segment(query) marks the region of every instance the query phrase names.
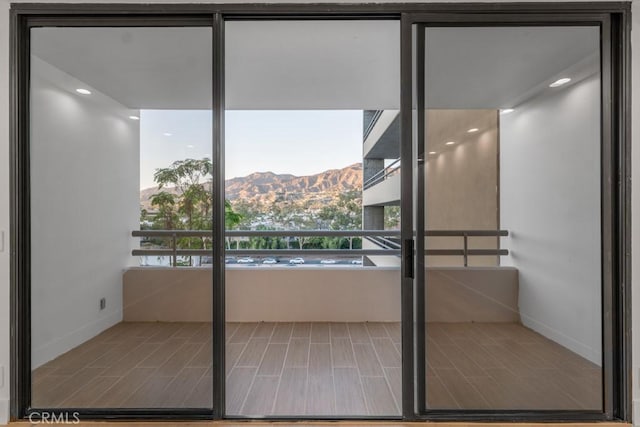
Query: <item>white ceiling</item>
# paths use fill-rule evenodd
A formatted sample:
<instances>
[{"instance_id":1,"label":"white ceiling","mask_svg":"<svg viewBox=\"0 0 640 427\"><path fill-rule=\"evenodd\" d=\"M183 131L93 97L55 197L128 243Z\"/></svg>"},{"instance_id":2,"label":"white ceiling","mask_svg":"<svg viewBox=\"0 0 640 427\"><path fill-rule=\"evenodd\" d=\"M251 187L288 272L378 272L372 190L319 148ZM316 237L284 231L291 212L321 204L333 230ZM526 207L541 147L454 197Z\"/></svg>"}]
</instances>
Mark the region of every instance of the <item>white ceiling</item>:
<instances>
[{"instance_id":1,"label":"white ceiling","mask_svg":"<svg viewBox=\"0 0 640 427\"><path fill-rule=\"evenodd\" d=\"M511 108L543 89L571 68L575 74L574 64L593 65L587 59L596 57L599 50L599 27L443 27L426 29L425 41L427 107L435 109L468 109Z\"/></svg>"},{"instance_id":2,"label":"white ceiling","mask_svg":"<svg viewBox=\"0 0 640 427\"><path fill-rule=\"evenodd\" d=\"M210 28L32 28L31 50L33 54L130 108L165 109L211 109L211 71L212 33Z\"/></svg>"},{"instance_id":3,"label":"white ceiling","mask_svg":"<svg viewBox=\"0 0 640 427\"><path fill-rule=\"evenodd\" d=\"M226 108L231 109L399 109L399 21L231 21L226 24ZM211 108L211 30L207 28L38 28L32 30L32 53L49 63L131 108L162 109L190 109ZM429 108L503 108L512 106L547 86L565 70L572 70L589 58L597 58L599 35L596 27L450 28L427 29L427 103Z\"/></svg>"},{"instance_id":4,"label":"white ceiling","mask_svg":"<svg viewBox=\"0 0 640 427\"><path fill-rule=\"evenodd\" d=\"M232 109L398 109L400 100L400 26L398 21L237 21L226 24L226 106Z\"/></svg>"}]
</instances>

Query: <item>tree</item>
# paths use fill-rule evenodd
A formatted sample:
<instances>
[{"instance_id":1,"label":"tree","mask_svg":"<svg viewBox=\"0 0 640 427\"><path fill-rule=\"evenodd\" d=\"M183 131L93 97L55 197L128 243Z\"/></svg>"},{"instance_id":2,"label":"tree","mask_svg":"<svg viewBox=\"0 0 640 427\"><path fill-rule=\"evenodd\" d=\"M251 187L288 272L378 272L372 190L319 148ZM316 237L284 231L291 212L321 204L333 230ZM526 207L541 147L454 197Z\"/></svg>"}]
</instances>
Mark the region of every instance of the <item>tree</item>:
<instances>
[{"instance_id":1,"label":"tree","mask_svg":"<svg viewBox=\"0 0 640 427\"><path fill-rule=\"evenodd\" d=\"M242 215L234 211L231 203L226 199L224 204L225 210L225 228L229 230L234 228L242 221L243 217ZM227 249L231 249L231 237L227 237Z\"/></svg>"},{"instance_id":2,"label":"tree","mask_svg":"<svg viewBox=\"0 0 640 427\"><path fill-rule=\"evenodd\" d=\"M172 230L179 226L179 219L175 207L176 204L175 195L167 192L162 191L158 193L153 194L150 199L151 205L152 206L158 209L157 213L153 220L154 229L158 224L161 227L156 227L166 230Z\"/></svg>"},{"instance_id":3,"label":"tree","mask_svg":"<svg viewBox=\"0 0 640 427\"><path fill-rule=\"evenodd\" d=\"M241 222L243 218L241 214L235 212L231 204L228 200L225 200L225 227L228 229L232 229L236 226Z\"/></svg>"},{"instance_id":4,"label":"tree","mask_svg":"<svg viewBox=\"0 0 640 427\"><path fill-rule=\"evenodd\" d=\"M399 229L400 225L400 206L384 206L384 225L385 229L394 230Z\"/></svg>"},{"instance_id":5,"label":"tree","mask_svg":"<svg viewBox=\"0 0 640 427\"><path fill-rule=\"evenodd\" d=\"M349 192L340 194L336 203L332 205L326 205L319 212L318 217L325 222L330 230L360 230L362 226L362 203L361 194L355 190ZM354 238L351 236L347 238L349 242L349 249L353 249ZM339 247L339 241L335 243Z\"/></svg>"},{"instance_id":6,"label":"tree","mask_svg":"<svg viewBox=\"0 0 640 427\"><path fill-rule=\"evenodd\" d=\"M154 179L160 191L151 196L151 205L157 208L158 212L154 220L154 228L161 228L167 230L212 230L212 207L213 201L211 189L213 166L211 160L207 158L201 159L188 159L176 161L166 168L157 169L154 174ZM203 237L199 238L185 238L178 241L179 248L198 248L205 249L210 247L210 238ZM242 220L242 216L234 211L229 201L225 200L225 228L233 228ZM188 262L191 266L191 256Z\"/></svg>"},{"instance_id":7,"label":"tree","mask_svg":"<svg viewBox=\"0 0 640 427\"><path fill-rule=\"evenodd\" d=\"M158 185L159 191L168 186L172 186L175 190L177 194L178 210L186 224L186 229L194 229L195 221L205 226L209 220L211 203L211 192L206 190L202 182L206 178L210 178L213 169L211 159L205 158L199 160L193 159L188 159L177 161L166 168L157 169L154 175L154 179Z\"/></svg>"}]
</instances>

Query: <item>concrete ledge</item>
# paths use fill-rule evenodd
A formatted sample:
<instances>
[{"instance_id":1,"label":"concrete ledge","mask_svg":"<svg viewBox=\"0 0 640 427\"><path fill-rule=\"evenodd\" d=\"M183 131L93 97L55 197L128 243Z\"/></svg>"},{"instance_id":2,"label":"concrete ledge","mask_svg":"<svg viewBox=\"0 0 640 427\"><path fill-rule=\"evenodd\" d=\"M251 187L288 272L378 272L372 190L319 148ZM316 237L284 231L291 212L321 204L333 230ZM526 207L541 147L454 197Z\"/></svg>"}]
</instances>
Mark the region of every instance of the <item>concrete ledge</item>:
<instances>
[{"instance_id":1,"label":"concrete ledge","mask_svg":"<svg viewBox=\"0 0 640 427\"><path fill-rule=\"evenodd\" d=\"M400 270L396 268L335 268L248 267L244 268L228 268L226 272L226 306L227 320L237 322L278 321L360 322L364 321L391 322L400 321ZM520 319L517 308L518 292L518 272L512 268L440 268L427 270L427 321L442 322L514 322ZM212 317L212 270L205 268L155 268L143 267L126 270L123 277L124 321L210 321Z\"/></svg>"}]
</instances>

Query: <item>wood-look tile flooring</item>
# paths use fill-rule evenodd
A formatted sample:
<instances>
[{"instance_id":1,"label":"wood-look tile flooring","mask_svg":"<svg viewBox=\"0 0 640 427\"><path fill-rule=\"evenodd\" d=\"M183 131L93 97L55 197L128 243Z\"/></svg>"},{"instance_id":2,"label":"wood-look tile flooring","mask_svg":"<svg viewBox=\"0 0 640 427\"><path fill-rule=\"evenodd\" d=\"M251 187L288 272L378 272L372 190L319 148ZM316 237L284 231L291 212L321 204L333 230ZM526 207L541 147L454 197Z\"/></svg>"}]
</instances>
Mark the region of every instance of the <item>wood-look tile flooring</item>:
<instances>
[{"instance_id":1,"label":"wood-look tile flooring","mask_svg":"<svg viewBox=\"0 0 640 427\"><path fill-rule=\"evenodd\" d=\"M228 370L227 389L227 413L247 415L277 414L334 415L400 415L401 383L400 323L263 323L259 324L242 324L237 326L227 345L227 366Z\"/></svg>"},{"instance_id":2,"label":"wood-look tile flooring","mask_svg":"<svg viewBox=\"0 0 640 427\"><path fill-rule=\"evenodd\" d=\"M228 323L226 336L227 366L226 398L228 415L264 416L273 415L399 415L401 394L400 324L394 323ZM207 323L121 323L33 371L33 407L151 408L210 407L212 399L211 325ZM453 324L428 323L427 344L427 401L429 408L490 409L600 409L600 368L559 345L520 325L475 323Z\"/></svg>"}]
</instances>

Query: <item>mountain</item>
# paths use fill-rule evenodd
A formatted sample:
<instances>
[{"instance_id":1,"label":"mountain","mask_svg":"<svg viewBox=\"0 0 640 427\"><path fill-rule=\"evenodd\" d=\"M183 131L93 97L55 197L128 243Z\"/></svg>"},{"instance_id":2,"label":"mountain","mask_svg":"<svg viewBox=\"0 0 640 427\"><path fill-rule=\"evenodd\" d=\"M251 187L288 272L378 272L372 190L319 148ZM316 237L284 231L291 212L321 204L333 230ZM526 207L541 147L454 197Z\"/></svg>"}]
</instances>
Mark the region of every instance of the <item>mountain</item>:
<instances>
[{"instance_id":1,"label":"mountain","mask_svg":"<svg viewBox=\"0 0 640 427\"><path fill-rule=\"evenodd\" d=\"M225 182L226 196L231 202L237 199L251 200L257 197L261 198L269 194L285 196L290 196L304 195L310 193L337 193L361 189L362 185L362 168L360 163L340 169L334 169L325 171L318 174L307 176L296 176L288 174L276 174L272 172L256 172L245 177L229 179Z\"/></svg>"},{"instance_id":2,"label":"mountain","mask_svg":"<svg viewBox=\"0 0 640 427\"><path fill-rule=\"evenodd\" d=\"M256 172L244 177L239 177L226 180L225 184L226 198L232 202L243 202L262 205L266 203L271 203L282 200L300 202L327 202L337 198L339 194L362 189L362 166L360 162L340 169L333 169L309 176L297 176L289 174L276 174L272 172ZM150 210L150 197L158 191L157 186L141 190L140 195L141 207ZM175 189L165 187L164 191L175 193Z\"/></svg>"}]
</instances>

